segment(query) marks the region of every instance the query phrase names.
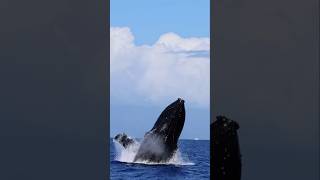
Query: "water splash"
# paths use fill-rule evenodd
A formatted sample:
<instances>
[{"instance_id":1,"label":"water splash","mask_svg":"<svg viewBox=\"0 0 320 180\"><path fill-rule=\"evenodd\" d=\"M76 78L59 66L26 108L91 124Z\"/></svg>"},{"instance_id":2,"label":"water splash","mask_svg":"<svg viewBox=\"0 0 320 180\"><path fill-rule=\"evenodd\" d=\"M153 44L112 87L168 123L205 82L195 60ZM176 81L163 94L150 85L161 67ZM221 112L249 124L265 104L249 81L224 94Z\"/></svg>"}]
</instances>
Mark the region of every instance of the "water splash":
<instances>
[{"instance_id":1,"label":"water splash","mask_svg":"<svg viewBox=\"0 0 320 180\"><path fill-rule=\"evenodd\" d=\"M194 163L190 161L187 157L182 156L181 152L178 149L171 159L167 162L162 162L156 163L158 162L139 161L134 162L134 158L137 153L140 146L140 142L136 141L132 144L125 148L118 142L115 140L113 140L113 143L116 151L116 155L114 160L116 161L128 163L134 163L150 165L194 165Z\"/></svg>"},{"instance_id":2,"label":"water splash","mask_svg":"<svg viewBox=\"0 0 320 180\"><path fill-rule=\"evenodd\" d=\"M125 148L117 141L113 139L114 147L115 145L116 154L115 159L116 161L125 162L133 162L134 158L138 151L140 144L140 143L136 141L132 144L128 145L127 148Z\"/></svg>"}]
</instances>

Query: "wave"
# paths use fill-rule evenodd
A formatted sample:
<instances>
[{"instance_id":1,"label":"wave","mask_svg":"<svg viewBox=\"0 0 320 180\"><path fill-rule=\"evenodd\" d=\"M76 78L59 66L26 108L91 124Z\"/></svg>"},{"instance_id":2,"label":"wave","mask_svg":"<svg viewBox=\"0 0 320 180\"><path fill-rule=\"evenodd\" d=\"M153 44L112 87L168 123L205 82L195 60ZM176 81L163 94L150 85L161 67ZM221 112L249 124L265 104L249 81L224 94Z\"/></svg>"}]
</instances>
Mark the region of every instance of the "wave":
<instances>
[{"instance_id":1,"label":"wave","mask_svg":"<svg viewBox=\"0 0 320 180\"><path fill-rule=\"evenodd\" d=\"M127 163L132 163L150 165L183 165L181 166L190 165L195 165L194 163L190 161L187 157L183 157L181 153L178 149L170 160L166 162L158 162L160 163L145 161L135 161L134 163L134 158L137 153L140 146L140 142L136 141L125 149L120 143L113 139L113 143L115 147L115 149L116 155L114 160L117 161Z\"/></svg>"}]
</instances>

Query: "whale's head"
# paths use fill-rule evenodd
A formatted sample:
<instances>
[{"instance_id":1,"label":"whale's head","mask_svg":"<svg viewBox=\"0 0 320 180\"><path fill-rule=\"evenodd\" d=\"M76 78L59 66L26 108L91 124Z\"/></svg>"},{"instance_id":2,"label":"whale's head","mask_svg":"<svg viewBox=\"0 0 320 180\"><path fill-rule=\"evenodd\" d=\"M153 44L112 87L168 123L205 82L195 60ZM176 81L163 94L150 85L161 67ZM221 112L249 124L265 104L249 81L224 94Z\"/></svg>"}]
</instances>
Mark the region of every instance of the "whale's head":
<instances>
[{"instance_id":1,"label":"whale's head","mask_svg":"<svg viewBox=\"0 0 320 180\"><path fill-rule=\"evenodd\" d=\"M147 134L151 133L154 135L158 135L163 138L163 143L168 147L170 147L170 149L176 149L178 140L183 128L185 120L185 113L184 100L180 98L178 98L178 99L165 108L163 112L161 113L153 127Z\"/></svg>"}]
</instances>

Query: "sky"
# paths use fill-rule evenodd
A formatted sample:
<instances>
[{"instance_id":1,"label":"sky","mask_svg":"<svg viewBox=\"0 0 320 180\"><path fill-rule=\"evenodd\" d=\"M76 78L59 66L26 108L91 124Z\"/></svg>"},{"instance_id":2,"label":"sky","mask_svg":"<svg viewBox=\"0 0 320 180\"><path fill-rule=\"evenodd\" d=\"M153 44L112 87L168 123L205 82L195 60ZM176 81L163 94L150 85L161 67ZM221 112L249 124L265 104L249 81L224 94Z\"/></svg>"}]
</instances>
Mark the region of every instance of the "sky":
<instances>
[{"instance_id":1,"label":"sky","mask_svg":"<svg viewBox=\"0 0 320 180\"><path fill-rule=\"evenodd\" d=\"M209 0L193 1L151 1L141 0L135 1L111 0L110 55L110 98L111 110L110 135L113 136L120 132L124 132L133 137L143 137L144 133L151 129L156 120L165 107L180 97L185 100L186 114L186 122L180 138L187 139L209 139L210 108L209 104L210 98L210 65L209 52L210 48L209 9Z\"/></svg>"}]
</instances>

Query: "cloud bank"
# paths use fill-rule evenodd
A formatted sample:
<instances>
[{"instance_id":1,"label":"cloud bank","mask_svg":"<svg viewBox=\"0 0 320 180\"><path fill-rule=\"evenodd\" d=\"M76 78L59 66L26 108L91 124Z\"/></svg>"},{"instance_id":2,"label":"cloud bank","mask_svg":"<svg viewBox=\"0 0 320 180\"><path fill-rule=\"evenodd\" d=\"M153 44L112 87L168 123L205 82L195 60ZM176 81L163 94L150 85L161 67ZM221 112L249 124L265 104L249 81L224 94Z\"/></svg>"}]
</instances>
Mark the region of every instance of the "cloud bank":
<instances>
[{"instance_id":1,"label":"cloud bank","mask_svg":"<svg viewBox=\"0 0 320 180\"><path fill-rule=\"evenodd\" d=\"M110 63L111 103L130 104L145 104L146 102L153 105L163 105L179 97L184 98L188 104L200 107L209 107L210 81L210 63L209 56L210 42L209 38L200 38L196 37L188 38L184 38L172 32L164 34L152 45L145 45L137 46L134 42L134 36L128 27L111 27L110 32Z\"/></svg>"}]
</instances>

